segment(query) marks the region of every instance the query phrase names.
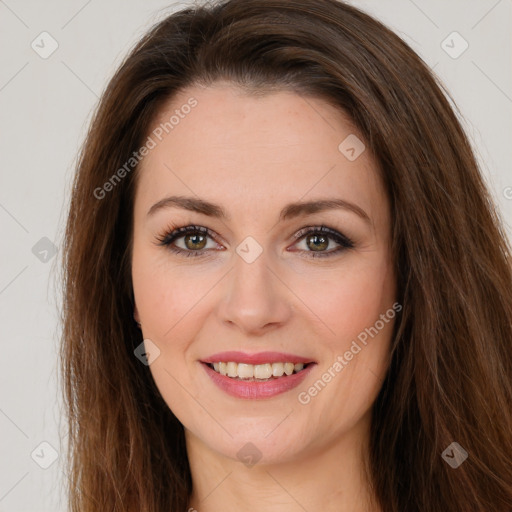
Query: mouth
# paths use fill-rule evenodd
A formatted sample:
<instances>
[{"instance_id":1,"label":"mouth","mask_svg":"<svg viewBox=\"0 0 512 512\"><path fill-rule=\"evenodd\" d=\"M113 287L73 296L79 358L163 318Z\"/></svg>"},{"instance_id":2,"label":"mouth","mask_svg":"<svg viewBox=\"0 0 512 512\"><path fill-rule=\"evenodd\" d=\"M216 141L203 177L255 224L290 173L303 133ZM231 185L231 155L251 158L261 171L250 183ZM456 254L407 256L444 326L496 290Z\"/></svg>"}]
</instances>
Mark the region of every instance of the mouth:
<instances>
[{"instance_id":1,"label":"mouth","mask_svg":"<svg viewBox=\"0 0 512 512\"><path fill-rule=\"evenodd\" d=\"M264 352L253 354L232 351L215 354L200 362L207 375L216 386L229 395L242 399L268 399L291 390L300 385L317 364L317 362L307 358L291 354L272 352Z\"/></svg>"},{"instance_id":2,"label":"mouth","mask_svg":"<svg viewBox=\"0 0 512 512\"><path fill-rule=\"evenodd\" d=\"M300 373L305 370L308 366L315 363L302 363L282 362L266 363L256 365L244 363L240 363L233 361L224 362L204 363L215 372L223 376L236 380L250 382L264 382L278 379Z\"/></svg>"}]
</instances>

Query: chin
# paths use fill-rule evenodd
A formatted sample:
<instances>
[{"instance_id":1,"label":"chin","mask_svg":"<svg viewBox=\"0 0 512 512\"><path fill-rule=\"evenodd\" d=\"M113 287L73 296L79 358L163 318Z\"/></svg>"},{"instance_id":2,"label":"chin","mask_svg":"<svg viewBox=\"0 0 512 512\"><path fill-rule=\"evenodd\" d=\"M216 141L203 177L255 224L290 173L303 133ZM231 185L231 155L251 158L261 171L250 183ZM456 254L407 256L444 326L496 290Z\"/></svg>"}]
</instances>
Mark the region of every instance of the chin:
<instances>
[{"instance_id":1,"label":"chin","mask_svg":"<svg viewBox=\"0 0 512 512\"><path fill-rule=\"evenodd\" d=\"M293 461L298 458L305 448L304 440L299 438L297 426L290 430L290 425L285 425L286 419L280 426L279 423L283 421L283 417L278 418L269 417L255 420L244 418L239 421L233 420L228 421L230 435L224 431L217 436L212 436L211 431L202 433L198 432L204 444L214 451L226 457L242 463L248 466L256 464L274 465Z\"/></svg>"}]
</instances>

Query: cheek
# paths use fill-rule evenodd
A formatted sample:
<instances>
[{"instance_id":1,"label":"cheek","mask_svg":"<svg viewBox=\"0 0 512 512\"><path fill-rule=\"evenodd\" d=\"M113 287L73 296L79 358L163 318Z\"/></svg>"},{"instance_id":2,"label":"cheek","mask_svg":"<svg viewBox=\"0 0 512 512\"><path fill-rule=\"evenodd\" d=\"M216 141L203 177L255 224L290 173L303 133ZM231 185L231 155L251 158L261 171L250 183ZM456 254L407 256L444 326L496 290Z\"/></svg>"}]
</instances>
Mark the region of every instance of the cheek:
<instances>
[{"instance_id":1,"label":"cheek","mask_svg":"<svg viewBox=\"0 0 512 512\"><path fill-rule=\"evenodd\" d=\"M320 416L325 413L325 404L331 404L325 421L335 429L340 417L344 417L348 423L354 423L364 414L374 401L380 389L387 369L391 337L396 315L393 305L395 301L395 287L394 276L389 261L381 254L376 252L330 275L330 280L308 282L307 291L311 307L322 322L322 340L324 355L317 377L323 381L314 389L300 389L314 397L318 393L319 398L311 398L312 411ZM306 287L300 293L306 294Z\"/></svg>"},{"instance_id":2,"label":"cheek","mask_svg":"<svg viewBox=\"0 0 512 512\"><path fill-rule=\"evenodd\" d=\"M395 291L393 276L387 261L383 258L370 258L357 264L344 267L329 274L328 278L316 279L310 276L307 280L298 284L297 295L306 298L305 302L320 320L325 341L334 351L340 351L363 331L373 325L394 303Z\"/></svg>"},{"instance_id":3,"label":"cheek","mask_svg":"<svg viewBox=\"0 0 512 512\"><path fill-rule=\"evenodd\" d=\"M132 278L135 299L142 325L143 337L155 343L159 349L159 355L151 364L149 368L156 385L169 408L178 415L183 424L188 425L188 416L183 417L183 411L190 409L190 396L187 391L194 388L191 378L193 371L192 361L187 358L191 341L200 329L203 321L197 317L204 314L201 309L201 299L205 296L206 290L214 284L207 286L208 279L190 279L191 270L178 269L163 258L159 259L153 254L144 253L143 249L138 252L134 250L132 262ZM196 410L194 414L201 414Z\"/></svg>"},{"instance_id":4,"label":"cheek","mask_svg":"<svg viewBox=\"0 0 512 512\"><path fill-rule=\"evenodd\" d=\"M132 274L134 294L137 307L143 326L144 335L149 338L153 337L162 342L176 337L175 332L183 328L184 323L190 323L190 316L197 316L198 311L197 307L207 292L215 283L213 277L196 270L192 270L192 266L185 265L181 268L169 263L169 258L164 254L149 254L143 250L134 251L132 262Z\"/></svg>"},{"instance_id":5,"label":"cheek","mask_svg":"<svg viewBox=\"0 0 512 512\"><path fill-rule=\"evenodd\" d=\"M301 388L303 401L307 399L312 414L321 417L336 431L356 423L373 403L381 387L388 364L388 357L391 337L396 315L393 305L395 301L395 287L393 274L386 260L376 258L361 265L355 265L326 281L311 281L307 288L312 308L322 321L322 339L326 354L317 375L318 381L308 388ZM339 417L345 418L344 423L340 424Z\"/></svg>"}]
</instances>

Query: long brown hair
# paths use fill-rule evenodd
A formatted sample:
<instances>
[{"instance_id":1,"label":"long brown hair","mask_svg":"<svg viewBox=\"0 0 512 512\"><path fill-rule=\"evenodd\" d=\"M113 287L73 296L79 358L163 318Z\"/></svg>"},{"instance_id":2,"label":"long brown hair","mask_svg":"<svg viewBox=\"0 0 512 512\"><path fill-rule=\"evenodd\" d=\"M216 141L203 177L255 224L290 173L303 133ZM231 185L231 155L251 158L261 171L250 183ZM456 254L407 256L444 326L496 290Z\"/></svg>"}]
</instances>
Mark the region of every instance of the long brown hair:
<instances>
[{"instance_id":1,"label":"long brown hair","mask_svg":"<svg viewBox=\"0 0 512 512\"><path fill-rule=\"evenodd\" d=\"M159 394L148 368L133 355L142 338L133 318L133 297L130 266L133 204L137 171L125 165L144 141L162 103L187 86L225 79L255 95L282 89L322 99L348 114L361 132L382 173L392 209L392 241L402 315L395 326L391 365L373 409L369 477L384 512L502 512L512 511L512 287L511 250L468 141L449 102L447 92L426 65L396 34L362 11L336 0L229 0L182 10L166 17L142 38L114 75L100 101L81 152L74 181L63 247L64 295L61 364L69 433L68 468L70 511L185 511L192 486L182 426ZM455 470L440 455L455 441L468 453L468 458ZM111 179L123 165L122 179Z\"/></svg>"}]
</instances>

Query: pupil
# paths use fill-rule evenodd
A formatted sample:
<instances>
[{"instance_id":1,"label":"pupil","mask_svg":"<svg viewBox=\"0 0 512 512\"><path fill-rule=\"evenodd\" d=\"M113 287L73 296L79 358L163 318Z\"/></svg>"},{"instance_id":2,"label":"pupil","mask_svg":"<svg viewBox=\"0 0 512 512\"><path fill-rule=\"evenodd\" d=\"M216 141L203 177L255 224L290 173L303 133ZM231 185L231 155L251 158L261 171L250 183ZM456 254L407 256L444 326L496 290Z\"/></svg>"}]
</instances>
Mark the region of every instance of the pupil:
<instances>
[{"instance_id":1,"label":"pupil","mask_svg":"<svg viewBox=\"0 0 512 512\"><path fill-rule=\"evenodd\" d=\"M316 244L311 247L315 250L320 249L326 249L328 245L328 240L325 236L319 235L311 235L308 239L309 241L313 241L313 244ZM315 245L318 243L319 241L319 245Z\"/></svg>"},{"instance_id":2,"label":"pupil","mask_svg":"<svg viewBox=\"0 0 512 512\"><path fill-rule=\"evenodd\" d=\"M204 246L205 237L203 235L199 234L193 234L191 235L186 235L185 239L185 243L189 248L196 249L202 249ZM189 246L188 242L191 242L192 247ZM201 245L198 248L197 245ZM200 244L203 243L203 245Z\"/></svg>"}]
</instances>

